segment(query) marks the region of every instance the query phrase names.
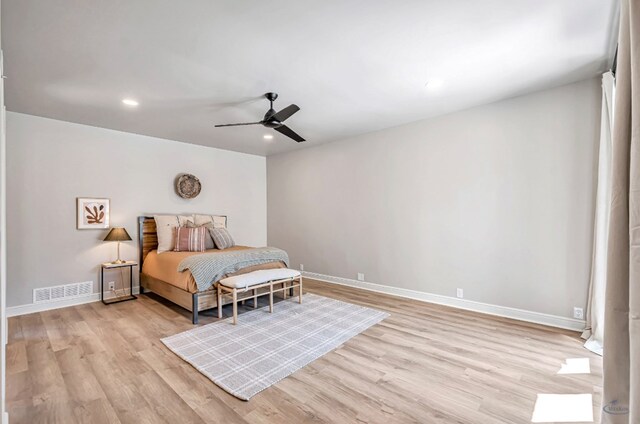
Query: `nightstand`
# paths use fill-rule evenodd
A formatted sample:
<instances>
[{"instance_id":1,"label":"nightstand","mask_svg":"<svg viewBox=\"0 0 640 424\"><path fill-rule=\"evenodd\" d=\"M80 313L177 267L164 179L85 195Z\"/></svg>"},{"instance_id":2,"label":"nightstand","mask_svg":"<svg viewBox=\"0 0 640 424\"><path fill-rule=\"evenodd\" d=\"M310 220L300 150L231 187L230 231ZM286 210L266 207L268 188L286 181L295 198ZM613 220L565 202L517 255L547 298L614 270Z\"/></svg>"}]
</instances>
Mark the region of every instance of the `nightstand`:
<instances>
[{"instance_id":1,"label":"nightstand","mask_svg":"<svg viewBox=\"0 0 640 424\"><path fill-rule=\"evenodd\" d=\"M126 261L121 263L105 263L101 264L100 289L100 295L101 301L105 304L109 304L132 300L137 298L133 293L133 268L139 264L134 261ZM104 300L104 274L105 270L117 270L123 268L129 268L129 283L130 281L129 293L121 296L117 296L110 299ZM124 287L124 280L123 285Z\"/></svg>"}]
</instances>

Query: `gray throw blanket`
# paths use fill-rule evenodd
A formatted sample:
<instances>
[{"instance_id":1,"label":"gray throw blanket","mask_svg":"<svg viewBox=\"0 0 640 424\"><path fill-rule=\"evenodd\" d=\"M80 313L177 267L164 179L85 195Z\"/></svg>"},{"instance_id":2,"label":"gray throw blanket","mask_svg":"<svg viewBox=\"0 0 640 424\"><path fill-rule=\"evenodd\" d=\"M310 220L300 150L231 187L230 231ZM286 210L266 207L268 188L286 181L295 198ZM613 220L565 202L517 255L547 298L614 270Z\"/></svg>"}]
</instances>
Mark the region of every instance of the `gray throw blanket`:
<instances>
[{"instance_id":1,"label":"gray throw blanket","mask_svg":"<svg viewBox=\"0 0 640 424\"><path fill-rule=\"evenodd\" d=\"M181 261L178 267L179 272L190 270L196 282L199 291L203 291L209 288L227 274L236 272L243 268L270 262L283 261L288 268L289 260L287 253L283 250L272 247L263 247L243 250L226 251L190 256Z\"/></svg>"}]
</instances>

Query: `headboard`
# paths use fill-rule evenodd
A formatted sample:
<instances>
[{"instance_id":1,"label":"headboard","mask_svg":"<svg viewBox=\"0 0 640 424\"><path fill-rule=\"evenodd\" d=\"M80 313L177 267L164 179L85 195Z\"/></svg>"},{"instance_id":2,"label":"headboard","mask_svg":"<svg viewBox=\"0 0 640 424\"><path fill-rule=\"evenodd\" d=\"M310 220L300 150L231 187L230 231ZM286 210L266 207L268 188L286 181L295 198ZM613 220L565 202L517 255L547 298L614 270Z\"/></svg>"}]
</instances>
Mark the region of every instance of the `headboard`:
<instances>
[{"instance_id":1,"label":"headboard","mask_svg":"<svg viewBox=\"0 0 640 424\"><path fill-rule=\"evenodd\" d=\"M151 216L139 216L138 219L139 255L139 269L141 273L144 260L150 251L157 249L158 245L157 232L155 219ZM225 228L228 223L226 215L214 215L225 218Z\"/></svg>"},{"instance_id":2,"label":"headboard","mask_svg":"<svg viewBox=\"0 0 640 424\"><path fill-rule=\"evenodd\" d=\"M143 262L149 252L158 248L158 243L156 225L154 218L149 216L140 216L138 219L139 251L139 268L141 271Z\"/></svg>"}]
</instances>

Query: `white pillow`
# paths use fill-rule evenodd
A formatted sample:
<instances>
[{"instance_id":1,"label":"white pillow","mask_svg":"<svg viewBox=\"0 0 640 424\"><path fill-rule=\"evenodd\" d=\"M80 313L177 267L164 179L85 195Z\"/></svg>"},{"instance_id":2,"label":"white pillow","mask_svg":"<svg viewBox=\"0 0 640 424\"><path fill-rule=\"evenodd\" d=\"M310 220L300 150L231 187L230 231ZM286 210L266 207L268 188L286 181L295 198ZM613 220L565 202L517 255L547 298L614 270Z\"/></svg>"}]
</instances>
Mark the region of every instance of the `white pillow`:
<instances>
[{"instance_id":1,"label":"white pillow","mask_svg":"<svg viewBox=\"0 0 640 424\"><path fill-rule=\"evenodd\" d=\"M226 228L226 216L208 215L195 215L194 217L196 226L201 226L209 223L213 223L213 228Z\"/></svg>"},{"instance_id":2,"label":"white pillow","mask_svg":"<svg viewBox=\"0 0 640 424\"><path fill-rule=\"evenodd\" d=\"M175 245L175 228L181 226L186 226L188 222L194 223L193 216L175 215L155 215L154 219L156 223L156 229L158 241L157 253L161 253L174 250Z\"/></svg>"}]
</instances>

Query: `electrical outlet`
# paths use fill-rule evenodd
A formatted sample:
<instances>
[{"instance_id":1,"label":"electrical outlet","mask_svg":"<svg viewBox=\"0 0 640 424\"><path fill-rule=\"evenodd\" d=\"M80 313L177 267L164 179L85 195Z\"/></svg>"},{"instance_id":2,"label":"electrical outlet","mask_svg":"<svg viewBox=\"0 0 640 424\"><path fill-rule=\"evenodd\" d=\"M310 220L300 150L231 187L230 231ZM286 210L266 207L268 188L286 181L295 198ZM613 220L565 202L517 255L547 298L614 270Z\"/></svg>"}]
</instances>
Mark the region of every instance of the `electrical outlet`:
<instances>
[{"instance_id":1,"label":"electrical outlet","mask_svg":"<svg viewBox=\"0 0 640 424\"><path fill-rule=\"evenodd\" d=\"M462 298L464 297L463 290L462 288L457 288L456 293L457 298Z\"/></svg>"},{"instance_id":2,"label":"electrical outlet","mask_svg":"<svg viewBox=\"0 0 640 424\"><path fill-rule=\"evenodd\" d=\"M365 280L364 273L358 273L357 276L358 281L363 281Z\"/></svg>"},{"instance_id":3,"label":"electrical outlet","mask_svg":"<svg viewBox=\"0 0 640 424\"><path fill-rule=\"evenodd\" d=\"M108 283L108 290L111 291L115 291L115 283L116 282L112 281Z\"/></svg>"},{"instance_id":4,"label":"electrical outlet","mask_svg":"<svg viewBox=\"0 0 640 424\"><path fill-rule=\"evenodd\" d=\"M584 319L584 317L583 308L578 307L574 307L573 310L573 317L576 319Z\"/></svg>"},{"instance_id":5,"label":"electrical outlet","mask_svg":"<svg viewBox=\"0 0 640 424\"><path fill-rule=\"evenodd\" d=\"M300 264L300 271L304 271L304 264Z\"/></svg>"}]
</instances>

